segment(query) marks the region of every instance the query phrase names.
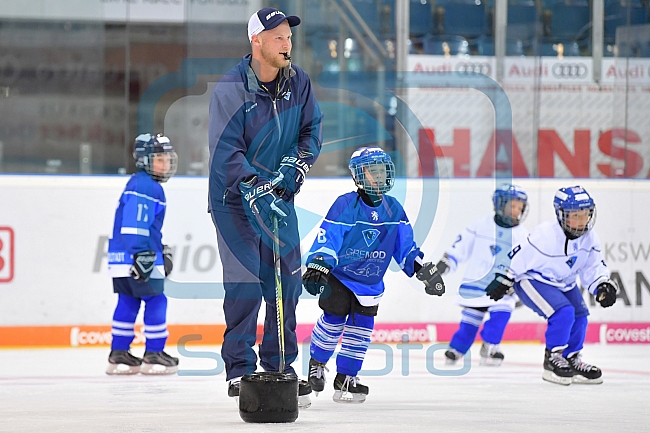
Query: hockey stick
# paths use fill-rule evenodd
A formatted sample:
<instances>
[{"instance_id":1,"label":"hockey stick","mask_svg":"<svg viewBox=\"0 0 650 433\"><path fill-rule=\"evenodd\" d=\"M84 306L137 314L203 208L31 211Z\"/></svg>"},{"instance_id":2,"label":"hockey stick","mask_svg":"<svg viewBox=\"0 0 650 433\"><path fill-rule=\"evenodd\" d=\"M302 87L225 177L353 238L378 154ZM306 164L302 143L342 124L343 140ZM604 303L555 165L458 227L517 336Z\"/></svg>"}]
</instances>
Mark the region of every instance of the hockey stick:
<instances>
[{"instance_id":1,"label":"hockey stick","mask_svg":"<svg viewBox=\"0 0 650 433\"><path fill-rule=\"evenodd\" d=\"M280 357L279 368L279 372L283 374L285 367L285 354L284 331L283 297L282 293L281 272L280 249L278 218L274 216L273 219L273 254L275 270L276 309L276 315L278 331Z\"/></svg>"}]
</instances>

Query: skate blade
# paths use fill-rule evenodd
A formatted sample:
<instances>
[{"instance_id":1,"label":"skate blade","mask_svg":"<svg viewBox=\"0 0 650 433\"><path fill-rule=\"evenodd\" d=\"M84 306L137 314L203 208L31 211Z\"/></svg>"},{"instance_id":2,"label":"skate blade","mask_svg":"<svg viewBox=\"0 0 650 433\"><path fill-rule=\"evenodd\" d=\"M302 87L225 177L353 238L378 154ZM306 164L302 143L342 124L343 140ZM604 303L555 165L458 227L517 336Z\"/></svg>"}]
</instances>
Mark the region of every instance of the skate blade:
<instances>
[{"instance_id":1,"label":"skate blade","mask_svg":"<svg viewBox=\"0 0 650 433\"><path fill-rule=\"evenodd\" d=\"M125 364L112 364L110 362L106 370L106 374L111 375L130 375L137 374L140 370L140 366L129 366Z\"/></svg>"},{"instance_id":2,"label":"skate blade","mask_svg":"<svg viewBox=\"0 0 650 433\"><path fill-rule=\"evenodd\" d=\"M447 358L446 357L445 364L446 365L447 365L451 366L456 364L458 360L454 360Z\"/></svg>"},{"instance_id":3,"label":"skate blade","mask_svg":"<svg viewBox=\"0 0 650 433\"><path fill-rule=\"evenodd\" d=\"M571 385L572 381L572 377L562 377L555 374L551 371L545 370L542 377L545 381L565 386Z\"/></svg>"},{"instance_id":4,"label":"skate blade","mask_svg":"<svg viewBox=\"0 0 650 433\"><path fill-rule=\"evenodd\" d=\"M149 364L143 363L139 373L146 375L164 375L175 374L178 370L178 366L165 366L158 364Z\"/></svg>"},{"instance_id":5,"label":"skate blade","mask_svg":"<svg viewBox=\"0 0 650 433\"><path fill-rule=\"evenodd\" d=\"M501 365L503 361L502 359L482 358L481 358L479 362L479 365L484 366L488 366L497 367Z\"/></svg>"},{"instance_id":6,"label":"skate blade","mask_svg":"<svg viewBox=\"0 0 650 433\"><path fill-rule=\"evenodd\" d=\"M572 381L573 384L582 384L591 385L602 384L604 380L600 377L595 379L590 379L583 377L585 376L577 375L577 374L573 376Z\"/></svg>"},{"instance_id":7,"label":"skate blade","mask_svg":"<svg viewBox=\"0 0 650 433\"><path fill-rule=\"evenodd\" d=\"M365 402L366 398L366 394L353 393L336 390L333 396L333 401L339 403L350 403L359 404Z\"/></svg>"},{"instance_id":8,"label":"skate blade","mask_svg":"<svg viewBox=\"0 0 650 433\"><path fill-rule=\"evenodd\" d=\"M298 405L299 409L306 409L310 407L311 405L311 400L309 395L298 396Z\"/></svg>"}]
</instances>

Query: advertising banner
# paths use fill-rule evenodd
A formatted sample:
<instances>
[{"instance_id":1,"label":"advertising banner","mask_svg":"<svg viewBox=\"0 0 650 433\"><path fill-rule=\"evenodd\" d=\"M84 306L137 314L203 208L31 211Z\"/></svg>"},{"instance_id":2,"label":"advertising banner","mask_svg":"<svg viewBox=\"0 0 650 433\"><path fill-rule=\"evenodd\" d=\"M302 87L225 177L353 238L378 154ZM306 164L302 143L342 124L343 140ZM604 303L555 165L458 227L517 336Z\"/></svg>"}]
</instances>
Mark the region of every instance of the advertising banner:
<instances>
[{"instance_id":1,"label":"advertising banner","mask_svg":"<svg viewBox=\"0 0 650 433\"><path fill-rule=\"evenodd\" d=\"M116 299L107 270L106 250L117 201L128 176L0 176L0 259L0 347L33 346L81 346L110 344L110 323ZM645 221L650 209L650 182L628 180L556 180L512 179L528 192L530 211L524 225L530 230L541 221L554 218L552 199L557 188L581 183L597 202L598 217L595 229L601 241L603 257L620 289L617 302L612 308L603 309L585 292L584 297L590 313L589 342L647 344L650 340L650 229ZM170 341L192 336L194 343L220 344L225 323L222 307L222 272L213 224L207 211L207 178L174 177L164 186L168 204L162 239L173 248L175 267L166 287ZM491 197L497 182L493 179L440 179L398 179L391 193L403 203L426 261L436 262L464 228L482 215L493 213ZM410 341L448 341L460 322L461 310L455 303L455 294L464 270L444 276L448 292L442 297L427 296L420 281L406 276L394 262L385 276L386 292L380 304L373 342L398 343L405 337ZM308 250L316 236L321 220L337 196L353 189L353 180L309 178L296 199L303 253ZM539 341L544 338L545 321L523 305L515 309L504 341ZM307 338L320 314L316 299L303 292L297 311L299 340ZM264 316L261 312L258 323L263 323Z\"/></svg>"}]
</instances>

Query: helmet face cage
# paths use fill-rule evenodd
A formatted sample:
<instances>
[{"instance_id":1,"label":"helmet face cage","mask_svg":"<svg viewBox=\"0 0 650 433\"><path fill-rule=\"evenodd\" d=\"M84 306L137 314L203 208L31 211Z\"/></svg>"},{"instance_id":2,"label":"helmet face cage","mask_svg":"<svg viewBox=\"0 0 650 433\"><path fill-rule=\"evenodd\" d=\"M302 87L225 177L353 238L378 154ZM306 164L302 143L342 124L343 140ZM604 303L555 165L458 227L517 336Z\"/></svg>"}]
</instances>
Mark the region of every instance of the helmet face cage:
<instances>
[{"instance_id":1,"label":"helmet face cage","mask_svg":"<svg viewBox=\"0 0 650 433\"><path fill-rule=\"evenodd\" d=\"M364 147L356 150L350 159L349 168L353 179L358 188L362 189L369 193L375 193L384 194L391 190L394 184L395 174L395 167L389 155L381 149L377 147L368 148ZM378 169L385 171L385 181L381 184L373 184L373 179L368 178L367 171L373 171Z\"/></svg>"},{"instance_id":2,"label":"helmet face cage","mask_svg":"<svg viewBox=\"0 0 650 433\"><path fill-rule=\"evenodd\" d=\"M523 189L517 186L509 184L504 184L495 190L493 197L494 208L495 214L501 218L505 222L511 226L515 226L519 224L524 220L528 213L527 194ZM518 200L523 202L523 208L521 214L516 218L506 214L505 210L507 205L513 200Z\"/></svg>"},{"instance_id":3,"label":"helmet face cage","mask_svg":"<svg viewBox=\"0 0 650 433\"><path fill-rule=\"evenodd\" d=\"M554 200L554 205L558 222L565 233L575 238L577 238L588 232L595 225L596 217L596 208L595 203L586 190L579 186L561 188L556 192ZM581 228L572 228L568 223L568 214L573 211L579 211L581 210L589 210L589 218L586 224Z\"/></svg>"},{"instance_id":4,"label":"helmet face cage","mask_svg":"<svg viewBox=\"0 0 650 433\"><path fill-rule=\"evenodd\" d=\"M159 134L155 136L147 133L139 135L135 140L133 156L135 160L136 167L140 170L144 171L155 180L161 183L165 182L175 174L177 170L178 161L178 157L168 137ZM155 172L154 167L154 158L161 155L169 156L169 168L164 172Z\"/></svg>"}]
</instances>

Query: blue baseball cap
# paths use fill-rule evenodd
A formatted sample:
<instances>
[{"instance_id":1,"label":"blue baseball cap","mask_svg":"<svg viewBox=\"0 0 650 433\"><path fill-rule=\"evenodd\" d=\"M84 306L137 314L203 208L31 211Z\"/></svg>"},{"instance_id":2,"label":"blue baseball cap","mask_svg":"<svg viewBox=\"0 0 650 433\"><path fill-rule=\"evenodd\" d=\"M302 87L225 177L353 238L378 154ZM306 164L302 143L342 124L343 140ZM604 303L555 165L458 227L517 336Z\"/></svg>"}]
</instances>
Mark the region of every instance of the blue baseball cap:
<instances>
[{"instance_id":1,"label":"blue baseball cap","mask_svg":"<svg viewBox=\"0 0 650 433\"><path fill-rule=\"evenodd\" d=\"M248 24L248 31L249 41L252 41L252 36L261 33L262 31L274 29L281 23L286 20L291 28L292 27L299 25L301 21L299 17L295 16L287 16L278 9L269 7L270 8L264 8L259 10L250 17Z\"/></svg>"}]
</instances>

